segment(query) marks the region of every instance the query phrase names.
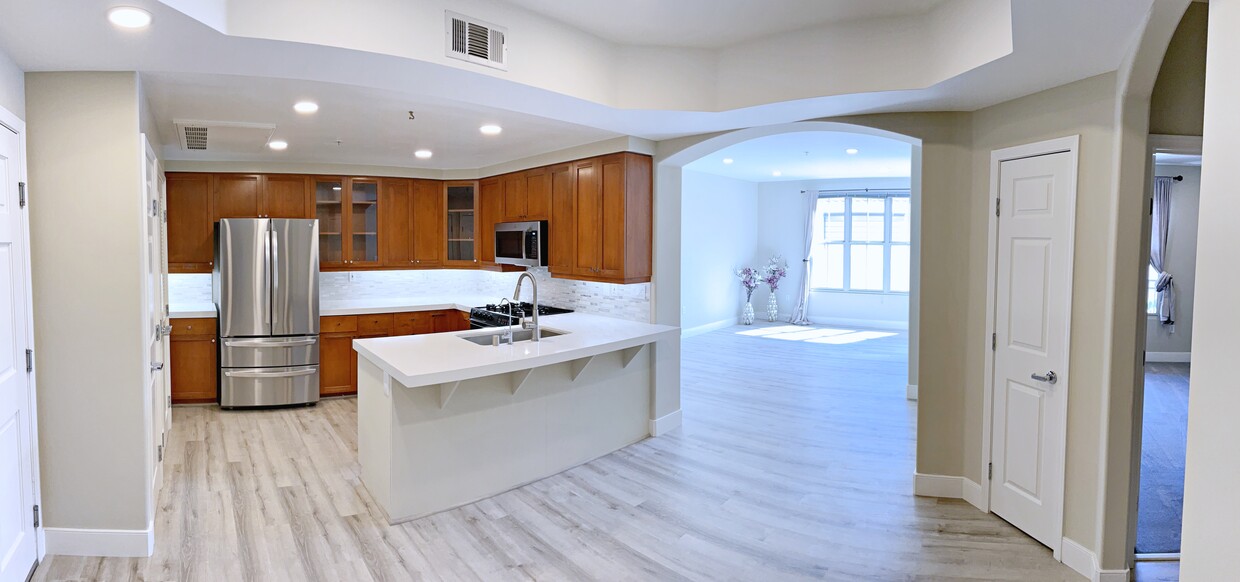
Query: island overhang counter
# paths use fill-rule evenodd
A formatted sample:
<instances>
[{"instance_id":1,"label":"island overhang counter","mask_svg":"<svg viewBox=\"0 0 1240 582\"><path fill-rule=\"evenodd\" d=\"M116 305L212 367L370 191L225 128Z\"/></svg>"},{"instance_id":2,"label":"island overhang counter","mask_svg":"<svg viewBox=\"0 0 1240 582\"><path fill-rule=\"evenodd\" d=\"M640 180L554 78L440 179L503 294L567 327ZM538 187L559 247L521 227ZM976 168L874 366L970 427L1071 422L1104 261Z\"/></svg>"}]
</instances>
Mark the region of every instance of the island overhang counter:
<instances>
[{"instance_id":1,"label":"island overhang counter","mask_svg":"<svg viewBox=\"0 0 1240 582\"><path fill-rule=\"evenodd\" d=\"M675 429L680 423L679 328L577 313L543 317L542 328L561 335L497 346L476 344L464 338L503 331L504 327L426 335L354 340L358 357L358 449L362 481L393 525L483 499L557 473L642 440Z\"/></svg>"}]
</instances>

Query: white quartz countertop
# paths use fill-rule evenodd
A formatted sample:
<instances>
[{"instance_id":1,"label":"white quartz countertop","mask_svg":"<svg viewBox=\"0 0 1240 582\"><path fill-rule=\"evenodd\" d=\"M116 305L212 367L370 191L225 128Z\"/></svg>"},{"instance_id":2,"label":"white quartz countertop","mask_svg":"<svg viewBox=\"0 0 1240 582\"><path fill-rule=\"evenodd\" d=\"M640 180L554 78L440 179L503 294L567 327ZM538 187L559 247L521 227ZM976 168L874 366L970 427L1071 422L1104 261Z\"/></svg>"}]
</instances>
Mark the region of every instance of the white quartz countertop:
<instances>
[{"instance_id":1,"label":"white quartz countertop","mask_svg":"<svg viewBox=\"0 0 1240 582\"><path fill-rule=\"evenodd\" d=\"M498 346L479 346L459 336L484 335L502 330L494 328L457 332L354 340L353 345L359 356L369 360L401 384L410 387L427 386L506 373L555 364L638 346L665 339L679 339L678 327L636 322L582 313L572 313L544 317L539 320L543 328L567 333L536 342L526 341Z\"/></svg>"},{"instance_id":2,"label":"white quartz countertop","mask_svg":"<svg viewBox=\"0 0 1240 582\"><path fill-rule=\"evenodd\" d=\"M320 316L326 316L425 311L451 309L466 311L473 307L499 302L500 297L475 295L454 295L450 296L418 296L398 298L356 299L342 300L326 300L320 302ZM213 303L181 303L169 305L170 318L193 318L216 317L216 310Z\"/></svg>"}]
</instances>

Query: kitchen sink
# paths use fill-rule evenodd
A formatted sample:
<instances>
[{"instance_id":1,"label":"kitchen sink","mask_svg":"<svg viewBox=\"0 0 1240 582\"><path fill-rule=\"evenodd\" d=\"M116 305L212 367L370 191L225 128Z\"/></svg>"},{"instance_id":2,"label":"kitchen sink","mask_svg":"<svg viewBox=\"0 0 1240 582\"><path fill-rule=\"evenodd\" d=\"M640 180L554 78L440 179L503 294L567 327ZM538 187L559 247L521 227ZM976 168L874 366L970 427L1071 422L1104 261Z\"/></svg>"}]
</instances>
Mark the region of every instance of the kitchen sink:
<instances>
[{"instance_id":1,"label":"kitchen sink","mask_svg":"<svg viewBox=\"0 0 1240 582\"><path fill-rule=\"evenodd\" d=\"M460 338L481 346L493 346L497 337L500 345L507 345L507 341L505 337L508 328L496 328L500 330L483 334L460 335ZM533 337L533 330L513 329L513 343L531 341ZM544 339L566 334L567 332L546 328L542 328L540 336Z\"/></svg>"}]
</instances>

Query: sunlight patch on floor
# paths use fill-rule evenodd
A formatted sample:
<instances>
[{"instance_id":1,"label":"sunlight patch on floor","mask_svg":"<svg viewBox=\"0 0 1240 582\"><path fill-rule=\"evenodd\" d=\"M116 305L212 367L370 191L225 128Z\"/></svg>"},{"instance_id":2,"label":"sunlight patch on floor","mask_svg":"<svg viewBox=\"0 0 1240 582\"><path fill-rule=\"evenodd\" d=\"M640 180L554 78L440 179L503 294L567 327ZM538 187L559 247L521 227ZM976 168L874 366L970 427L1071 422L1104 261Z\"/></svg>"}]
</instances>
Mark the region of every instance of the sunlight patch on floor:
<instances>
[{"instance_id":1,"label":"sunlight patch on floor","mask_svg":"<svg viewBox=\"0 0 1240 582\"><path fill-rule=\"evenodd\" d=\"M856 343L874 339L886 338L899 335L895 332L863 331L844 329L812 327L789 325L758 328L735 333L739 335L757 337L787 341L840 345Z\"/></svg>"}]
</instances>

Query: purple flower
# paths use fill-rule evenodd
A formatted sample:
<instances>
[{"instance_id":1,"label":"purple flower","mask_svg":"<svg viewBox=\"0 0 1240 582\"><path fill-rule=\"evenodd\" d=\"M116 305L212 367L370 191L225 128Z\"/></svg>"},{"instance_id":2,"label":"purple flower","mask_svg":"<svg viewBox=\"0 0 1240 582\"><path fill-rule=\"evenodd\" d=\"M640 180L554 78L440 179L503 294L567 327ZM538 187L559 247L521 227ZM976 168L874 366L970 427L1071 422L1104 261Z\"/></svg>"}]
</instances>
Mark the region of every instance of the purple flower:
<instances>
[{"instance_id":1,"label":"purple flower","mask_svg":"<svg viewBox=\"0 0 1240 582\"><path fill-rule=\"evenodd\" d=\"M760 283L760 273L755 269L751 267L744 267L737 270L736 274L747 294L747 298L751 298L753 291L757 288Z\"/></svg>"},{"instance_id":2,"label":"purple flower","mask_svg":"<svg viewBox=\"0 0 1240 582\"><path fill-rule=\"evenodd\" d=\"M776 291L780 282L787 275L787 264L781 255L774 255L762 270L760 275L761 279L769 288L772 292Z\"/></svg>"}]
</instances>

